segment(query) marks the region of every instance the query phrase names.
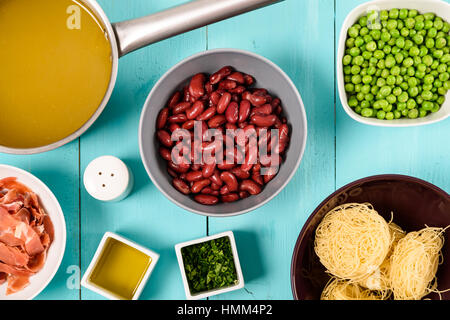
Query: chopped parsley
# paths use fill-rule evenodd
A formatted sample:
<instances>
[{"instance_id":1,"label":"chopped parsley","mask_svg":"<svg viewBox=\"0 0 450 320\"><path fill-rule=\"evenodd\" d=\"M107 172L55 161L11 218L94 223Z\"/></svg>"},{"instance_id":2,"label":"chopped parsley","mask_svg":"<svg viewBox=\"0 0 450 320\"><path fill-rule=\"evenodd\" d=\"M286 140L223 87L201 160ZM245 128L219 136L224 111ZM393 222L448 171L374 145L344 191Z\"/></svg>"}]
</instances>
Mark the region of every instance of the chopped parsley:
<instances>
[{"instance_id":1,"label":"chopped parsley","mask_svg":"<svg viewBox=\"0 0 450 320\"><path fill-rule=\"evenodd\" d=\"M220 238L182 248L181 252L183 259L185 271L190 290L192 294L228 287L238 283L237 275L230 240L228 236Z\"/></svg>"}]
</instances>

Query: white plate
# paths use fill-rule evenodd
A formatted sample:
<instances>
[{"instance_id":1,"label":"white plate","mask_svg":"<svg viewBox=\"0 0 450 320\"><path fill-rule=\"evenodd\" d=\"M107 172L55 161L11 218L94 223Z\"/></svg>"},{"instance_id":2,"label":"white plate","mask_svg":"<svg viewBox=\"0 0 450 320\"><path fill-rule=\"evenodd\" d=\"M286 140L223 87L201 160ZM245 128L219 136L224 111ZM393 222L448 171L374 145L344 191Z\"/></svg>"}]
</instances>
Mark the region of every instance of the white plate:
<instances>
[{"instance_id":1,"label":"white plate","mask_svg":"<svg viewBox=\"0 0 450 320\"><path fill-rule=\"evenodd\" d=\"M446 96L446 100L439 110L435 113L430 114L423 118L409 119L383 120L363 117L358 114L348 105L347 96L344 86L344 78L342 60L344 55L348 29L361 17L366 14L370 10L389 10L395 8L401 9L404 8L418 10L420 14L430 12L434 13L446 21L450 23L450 4L437 0L376 0L362 4L351 11L344 21L340 34L337 61L337 75L339 94L342 106L348 115L355 120L362 123L370 125L389 127L400 127L415 126L429 124L444 120L450 116L450 93L448 92Z\"/></svg>"},{"instance_id":2,"label":"white plate","mask_svg":"<svg viewBox=\"0 0 450 320\"><path fill-rule=\"evenodd\" d=\"M52 221L54 228L54 239L49 249L44 267L35 275L30 278L30 284L22 290L16 293L6 296L6 290L7 284L0 285L0 300L21 300L32 299L40 293L48 284L52 279L59 267L64 254L66 242L66 227L63 212L55 196L45 184L33 175L21 169L14 167L0 164L0 179L8 177L17 177L18 181L24 184L37 194L42 205Z\"/></svg>"}]
</instances>

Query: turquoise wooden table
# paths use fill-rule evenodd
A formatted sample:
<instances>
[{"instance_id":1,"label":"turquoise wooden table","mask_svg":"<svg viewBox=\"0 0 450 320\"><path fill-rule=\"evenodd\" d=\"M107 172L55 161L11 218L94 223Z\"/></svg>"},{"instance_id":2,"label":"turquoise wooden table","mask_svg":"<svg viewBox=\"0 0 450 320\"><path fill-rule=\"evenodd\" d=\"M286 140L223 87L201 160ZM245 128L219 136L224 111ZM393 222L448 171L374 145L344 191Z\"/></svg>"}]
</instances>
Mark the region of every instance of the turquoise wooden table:
<instances>
[{"instance_id":1,"label":"turquoise wooden table","mask_svg":"<svg viewBox=\"0 0 450 320\"><path fill-rule=\"evenodd\" d=\"M359 124L346 115L337 95L335 68L338 35L343 21L350 10L363 1L357 0L287 0L282 3L172 38L131 54L121 60L117 84L111 100L105 111L92 128L79 139L61 148L44 154L29 156L0 155L0 162L20 167L31 172L48 184L59 200L64 211L67 225L67 247L62 265L50 285L39 295L38 299L102 299L99 295L79 287L79 280L86 269L104 232L112 230L159 253L161 258L141 297L143 299L185 299L174 248L176 243L228 230L234 230L246 284L246 289L215 297L213 299L292 299L290 283L290 265L293 248L299 232L308 216L323 199L338 188L354 180L375 174L394 173L410 175L424 179L450 193L450 119L433 125L410 128L379 128ZM246 49L262 55L277 63L293 80L303 97L308 118L308 143L300 168L291 182L276 198L263 207L245 215L232 218L207 218L190 213L178 207L165 198L150 181L140 160L138 145L138 125L141 108L153 85L169 68L184 58L200 51L224 47ZM90 160L105 154L114 155L124 160L132 169L136 179L135 188L130 197L119 203L102 203L91 198L83 188L82 174ZM99 0L111 21L118 21L159 11L180 3L185 0Z\"/></svg>"}]
</instances>

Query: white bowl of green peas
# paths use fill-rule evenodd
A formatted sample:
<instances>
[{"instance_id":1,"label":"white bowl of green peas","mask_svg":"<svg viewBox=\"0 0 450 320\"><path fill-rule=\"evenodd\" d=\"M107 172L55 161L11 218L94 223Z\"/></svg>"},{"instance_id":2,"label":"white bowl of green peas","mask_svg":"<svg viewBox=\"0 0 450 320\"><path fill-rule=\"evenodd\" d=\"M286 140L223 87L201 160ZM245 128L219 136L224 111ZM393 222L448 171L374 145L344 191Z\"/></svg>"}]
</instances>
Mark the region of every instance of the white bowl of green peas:
<instances>
[{"instance_id":1,"label":"white bowl of green peas","mask_svg":"<svg viewBox=\"0 0 450 320\"><path fill-rule=\"evenodd\" d=\"M450 114L450 35L450 4L437 0L376 0L362 4L349 13L342 26L339 42L337 66L337 76L340 99L344 109L349 116L359 122L370 125L392 127L418 126L437 122L446 119Z\"/></svg>"}]
</instances>

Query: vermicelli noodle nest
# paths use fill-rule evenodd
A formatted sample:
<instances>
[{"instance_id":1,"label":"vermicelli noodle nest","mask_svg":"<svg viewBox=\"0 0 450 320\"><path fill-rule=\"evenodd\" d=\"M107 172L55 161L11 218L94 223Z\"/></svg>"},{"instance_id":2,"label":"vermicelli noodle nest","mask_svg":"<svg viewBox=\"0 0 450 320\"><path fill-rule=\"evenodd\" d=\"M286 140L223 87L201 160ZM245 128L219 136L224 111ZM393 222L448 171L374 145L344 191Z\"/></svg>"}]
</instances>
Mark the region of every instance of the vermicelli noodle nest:
<instances>
[{"instance_id":1,"label":"vermicelli noodle nest","mask_svg":"<svg viewBox=\"0 0 450 320\"><path fill-rule=\"evenodd\" d=\"M379 268L385 259L390 249L392 241L391 231L389 225L383 217L378 214L370 204L349 203L337 207L327 213L317 228L314 247L315 251L321 262L326 268L329 273L341 279L345 279L357 282L366 278Z\"/></svg>"},{"instance_id":2,"label":"vermicelli noodle nest","mask_svg":"<svg viewBox=\"0 0 450 320\"><path fill-rule=\"evenodd\" d=\"M436 272L441 261L441 250L444 244L444 239L443 234L446 230L442 228L431 228L427 227L419 231L408 233L404 238L400 239L395 247L390 260L390 283L392 291L396 300L419 300L431 292L436 292L437 285Z\"/></svg>"},{"instance_id":3,"label":"vermicelli noodle nest","mask_svg":"<svg viewBox=\"0 0 450 320\"><path fill-rule=\"evenodd\" d=\"M321 300L385 300L386 298L384 292L372 291L357 284L351 282L347 280L341 280L336 278L332 278L328 283L323 291L321 296Z\"/></svg>"}]
</instances>

